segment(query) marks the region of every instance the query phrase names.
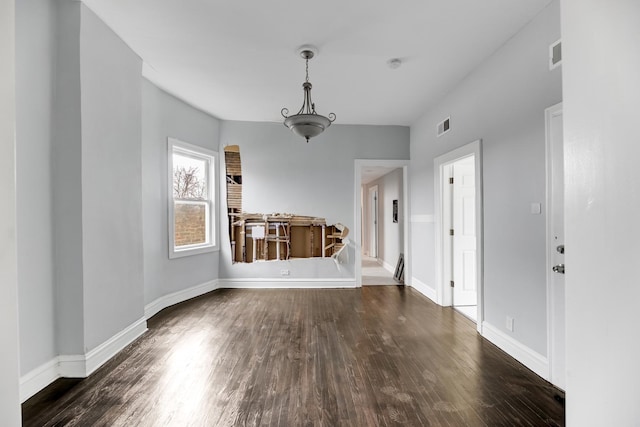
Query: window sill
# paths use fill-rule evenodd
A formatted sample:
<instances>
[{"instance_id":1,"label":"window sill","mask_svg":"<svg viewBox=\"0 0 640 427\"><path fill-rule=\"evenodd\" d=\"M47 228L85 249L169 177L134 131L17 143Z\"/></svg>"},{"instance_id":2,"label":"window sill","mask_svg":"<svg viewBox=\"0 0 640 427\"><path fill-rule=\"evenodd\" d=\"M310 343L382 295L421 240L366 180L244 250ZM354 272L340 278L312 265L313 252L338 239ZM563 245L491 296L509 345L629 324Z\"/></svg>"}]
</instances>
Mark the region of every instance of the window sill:
<instances>
[{"instance_id":1,"label":"window sill","mask_svg":"<svg viewBox=\"0 0 640 427\"><path fill-rule=\"evenodd\" d=\"M196 255L213 252L219 252L219 246L207 246L205 247L201 247L191 248L179 250L170 250L169 254L169 258L172 259L180 258L189 256Z\"/></svg>"}]
</instances>

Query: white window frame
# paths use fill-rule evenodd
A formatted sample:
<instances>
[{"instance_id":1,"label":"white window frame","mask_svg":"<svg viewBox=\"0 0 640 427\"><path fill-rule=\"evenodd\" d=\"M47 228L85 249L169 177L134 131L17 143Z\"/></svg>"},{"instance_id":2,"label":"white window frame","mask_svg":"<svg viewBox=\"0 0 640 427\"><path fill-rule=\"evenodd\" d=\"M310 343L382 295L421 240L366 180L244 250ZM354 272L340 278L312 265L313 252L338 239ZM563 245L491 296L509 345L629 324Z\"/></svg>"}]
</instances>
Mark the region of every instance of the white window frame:
<instances>
[{"instance_id":1,"label":"white window frame","mask_svg":"<svg viewBox=\"0 0 640 427\"><path fill-rule=\"evenodd\" d=\"M218 178L219 158L218 152L199 146L187 143L177 139L168 137L168 187L167 185L168 192L167 196L168 204L168 222L169 256L170 259L217 251L219 250L218 240L219 234L217 225L219 200ZM208 206L207 230L209 234L207 243L183 246L179 248L175 248L175 217L173 191L173 157L174 153L182 153L193 157L206 159L209 163L209 170L207 171L208 183L208 198L206 202Z\"/></svg>"}]
</instances>

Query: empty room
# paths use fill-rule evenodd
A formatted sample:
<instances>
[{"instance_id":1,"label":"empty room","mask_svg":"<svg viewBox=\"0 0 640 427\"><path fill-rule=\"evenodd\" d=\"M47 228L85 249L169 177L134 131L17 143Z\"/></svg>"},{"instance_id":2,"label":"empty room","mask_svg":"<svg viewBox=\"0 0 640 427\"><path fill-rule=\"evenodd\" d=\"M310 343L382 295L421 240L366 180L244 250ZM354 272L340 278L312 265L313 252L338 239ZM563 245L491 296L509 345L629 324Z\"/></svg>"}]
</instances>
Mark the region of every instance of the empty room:
<instances>
[{"instance_id":1,"label":"empty room","mask_svg":"<svg viewBox=\"0 0 640 427\"><path fill-rule=\"evenodd\" d=\"M197 0L0 0L0 172L4 184L0 190L0 338L0 417L2 426L421 426L639 426L640 341L634 329L640 232L632 224L640 215L637 114L640 109L640 3L629 0L487 0L372 2L330 0L322 3Z\"/></svg>"}]
</instances>

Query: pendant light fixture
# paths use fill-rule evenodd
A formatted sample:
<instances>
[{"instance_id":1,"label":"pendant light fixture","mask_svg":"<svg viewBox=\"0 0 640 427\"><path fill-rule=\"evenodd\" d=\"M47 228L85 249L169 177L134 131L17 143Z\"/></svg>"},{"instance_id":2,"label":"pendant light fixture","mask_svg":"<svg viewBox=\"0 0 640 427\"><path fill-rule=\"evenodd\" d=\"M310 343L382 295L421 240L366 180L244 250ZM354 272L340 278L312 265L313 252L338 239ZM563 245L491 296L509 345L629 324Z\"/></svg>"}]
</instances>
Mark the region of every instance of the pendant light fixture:
<instances>
[{"instance_id":1,"label":"pendant light fixture","mask_svg":"<svg viewBox=\"0 0 640 427\"><path fill-rule=\"evenodd\" d=\"M335 113L330 113L327 117L317 114L315 110L315 105L311 99L311 93L312 85L309 81L309 60L313 58L318 50L312 46L304 46L299 49L299 53L306 63L306 79L302 86L304 93L303 104L297 114L289 115L289 111L286 107L281 110L281 114L285 118L284 125L296 134L305 138L308 144L310 138L318 135L331 125L336 118Z\"/></svg>"}]
</instances>

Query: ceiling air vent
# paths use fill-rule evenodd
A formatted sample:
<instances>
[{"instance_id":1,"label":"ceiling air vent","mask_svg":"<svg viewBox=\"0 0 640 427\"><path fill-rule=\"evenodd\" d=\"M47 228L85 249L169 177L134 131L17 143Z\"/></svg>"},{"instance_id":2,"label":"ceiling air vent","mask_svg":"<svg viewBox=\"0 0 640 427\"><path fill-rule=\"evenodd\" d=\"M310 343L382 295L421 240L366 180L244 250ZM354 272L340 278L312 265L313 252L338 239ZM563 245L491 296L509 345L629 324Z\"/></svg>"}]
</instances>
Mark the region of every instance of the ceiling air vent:
<instances>
[{"instance_id":1,"label":"ceiling air vent","mask_svg":"<svg viewBox=\"0 0 640 427\"><path fill-rule=\"evenodd\" d=\"M552 70L557 67L561 65L562 61L562 51L561 40L559 40L549 46L549 69Z\"/></svg>"},{"instance_id":2,"label":"ceiling air vent","mask_svg":"<svg viewBox=\"0 0 640 427\"><path fill-rule=\"evenodd\" d=\"M450 117L447 117L446 119L439 123L438 122L437 129L437 136L439 137L446 133L450 130Z\"/></svg>"}]
</instances>

